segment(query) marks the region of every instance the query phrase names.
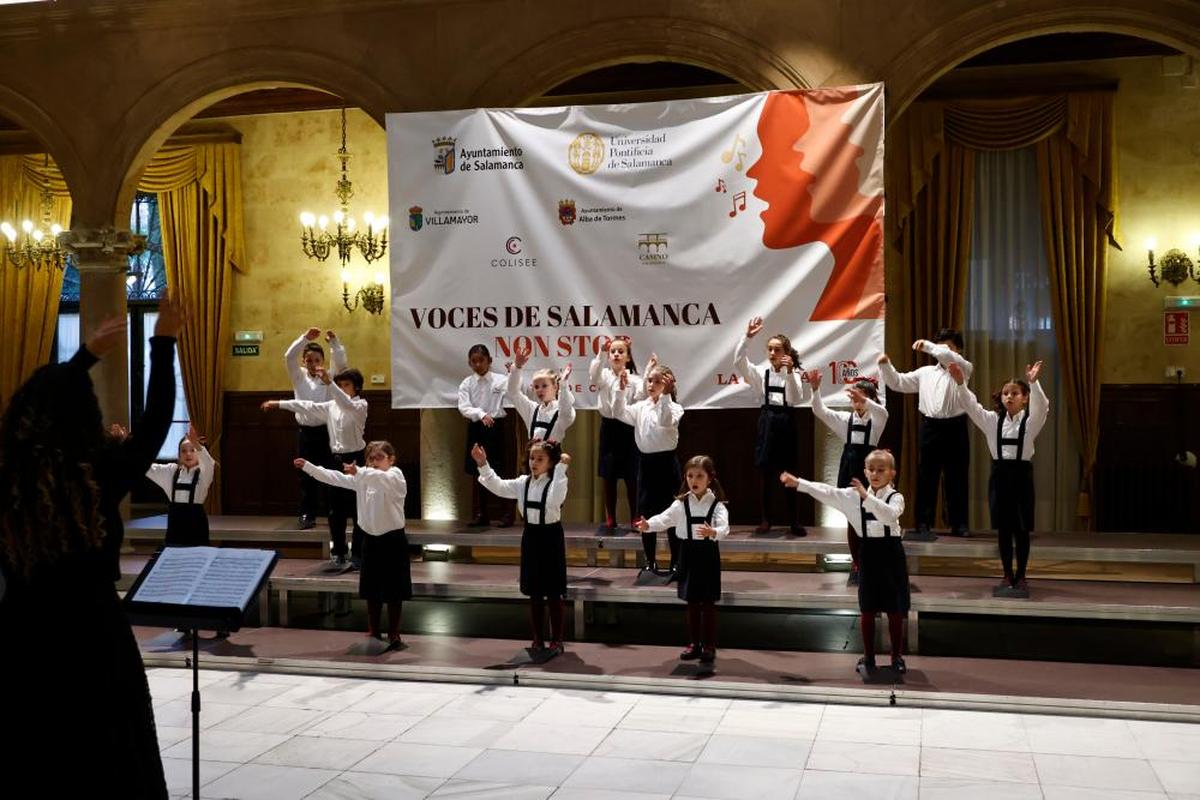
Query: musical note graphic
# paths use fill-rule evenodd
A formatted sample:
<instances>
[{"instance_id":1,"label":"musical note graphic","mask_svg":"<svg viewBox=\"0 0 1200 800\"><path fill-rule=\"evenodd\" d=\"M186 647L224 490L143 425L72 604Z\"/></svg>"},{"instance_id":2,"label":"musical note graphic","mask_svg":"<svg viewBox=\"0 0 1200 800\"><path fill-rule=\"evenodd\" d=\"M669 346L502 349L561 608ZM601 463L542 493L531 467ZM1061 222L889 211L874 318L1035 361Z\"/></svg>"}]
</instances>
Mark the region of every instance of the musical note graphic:
<instances>
[{"instance_id":1,"label":"musical note graphic","mask_svg":"<svg viewBox=\"0 0 1200 800\"><path fill-rule=\"evenodd\" d=\"M739 134L735 134L735 139L730 148L722 152L721 157L722 162L727 164L731 162L736 154L737 160L735 170L742 171L745 157L745 141Z\"/></svg>"},{"instance_id":2,"label":"musical note graphic","mask_svg":"<svg viewBox=\"0 0 1200 800\"><path fill-rule=\"evenodd\" d=\"M718 179L717 184L714 191L721 193L727 193L726 185L723 179Z\"/></svg>"},{"instance_id":3,"label":"musical note graphic","mask_svg":"<svg viewBox=\"0 0 1200 800\"><path fill-rule=\"evenodd\" d=\"M736 217L739 212L746 210L746 191L740 191L733 195L732 199L733 209L729 213L729 217Z\"/></svg>"}]
</instances>

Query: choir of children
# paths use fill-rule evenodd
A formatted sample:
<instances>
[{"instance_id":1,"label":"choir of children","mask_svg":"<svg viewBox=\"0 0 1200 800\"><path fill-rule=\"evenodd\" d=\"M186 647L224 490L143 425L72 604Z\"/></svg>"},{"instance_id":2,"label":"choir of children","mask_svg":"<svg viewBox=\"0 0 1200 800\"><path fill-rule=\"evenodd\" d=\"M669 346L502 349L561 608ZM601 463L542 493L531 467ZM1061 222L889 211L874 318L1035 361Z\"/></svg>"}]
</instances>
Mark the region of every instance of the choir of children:
<instances>
[{"instance_id":1,"label":"choir of children","mask_svg":"<svg viewBox=\"0 0 1200 800\"><path fill-rule=\"evenodd\" d=\"M903 673L904 620L911 603L900 522L905 500L893 487L896 471L893 454L876 448L889 418L872 380L861 379L846 387L850 411L826 408L820 394L821 371L801 372L800 357L782 333L768 339L764 364L751 364L748 343L764 328L761 317L753 318L735 350L734 367L762 402L753 459L762 479L760 534L771 529L771 502L776 480L846 514L852 566L849 584L857 585L864 655L856 669L867 678L875 673L875 614L887 614L893 670ZM669 575L687 606L688 645L679 658L713 663L716 651L716 604L722 595L719 541L729 532L729 517L712 458L698 454L687 461L681 474L676 452L683 409L676 401L676 375L651 354L643 379L637 375L629 337L609 339L588 369L602 416L598 468L604 489L604 533L615 532L617 483L625 480L633 526L641 531L647 570ZM547 656L562 652L566 579L565 540L561 521L570 457L561 451L561 442L576 415L568 365L560 371L541 369L532 376L529 398L521 376L530 352L517 350L507 375L492 371L489 348L477 343L467 353L472 374L459 384L458 411L468 420L466 471L474 477L470 526L490 525L485 490L514 502L523 519L519 591L529 597L533 650ZM345 351L331 330L326 335L337 374L330 378L316 328L311 328L287 350L286 359L297 399L265 402L262 407L294 411L300 427L296 464L308 478L333 486L329 517L335 561L345 562L345 518L355 518L354 564L360 567L360 596L368 601L369 636L381 636L382 604L389 605L389 641L399 643L400 604L412 595L404 512L406 484L390 443L362 441L367 409L360 372L345 367ZM917 340L912 349L932 355L939 364L898 374L885 353L878 359L882 381L897 392L918 392L921 415L917 501L918 534L928 534L934 522L938 484L944 472L950 524L955 535L966 535L967 418L986 434L994 462L989 491L992 525L997 530L1005 580L994 591L999 596L1028 597L1025 576L1033 518L1032 446L1048 415L1048 401L1037 380L1042 362L1027 367L1025 380L1009 379L995 396L996 411L984 410L966 386L973 367L962 355L962 334L945 328L931 341ZM207 543L207 522L202 505L215 466L194 428L180 445L179 465L155 465L148 474L170 496L169 544ZM844 442L836 487L792 475L797 460L795 411L809 391L814 414ZM487 459L502 461L510 436L506 400L528 428L527 474L500 479ZM318 508L314 484L302 483L300 527L310 527ZM658 570L655 533L668 531L670 569ZM795 515L795 492L786 492L790 533L806 535ZM500 526L512 525L512 507L504 505ZM549 646L543 628L549 610Z\"/></svg>"}]
</instances>

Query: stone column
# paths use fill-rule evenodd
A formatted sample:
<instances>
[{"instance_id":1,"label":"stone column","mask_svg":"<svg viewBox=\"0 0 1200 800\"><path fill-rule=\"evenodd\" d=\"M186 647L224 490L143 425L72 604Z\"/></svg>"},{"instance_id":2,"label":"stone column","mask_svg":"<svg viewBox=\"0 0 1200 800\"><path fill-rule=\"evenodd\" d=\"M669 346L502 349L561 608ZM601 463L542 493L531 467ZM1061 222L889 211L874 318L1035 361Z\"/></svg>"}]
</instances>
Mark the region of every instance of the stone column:
<instances>
[{"instance_id":1,"label":"stone column","mask_svg":"<svg viewBox=\"0 0 1200 800\"><path fill-rule=\"evenodd\" d=\"M114 316L124 318L127 312L126 293L126 276L128 269L128 255L144 245L144 238L112 227L100 228L74 227L61 235L60 239L64 247L74 254L76 266L80 274L80 341L85 341L93 330L104 320ZM117 348L105 356L90 372L106 425L115 422L129 426L129 349L127 340L126 346Z\"/></svg>"}]
</instances>

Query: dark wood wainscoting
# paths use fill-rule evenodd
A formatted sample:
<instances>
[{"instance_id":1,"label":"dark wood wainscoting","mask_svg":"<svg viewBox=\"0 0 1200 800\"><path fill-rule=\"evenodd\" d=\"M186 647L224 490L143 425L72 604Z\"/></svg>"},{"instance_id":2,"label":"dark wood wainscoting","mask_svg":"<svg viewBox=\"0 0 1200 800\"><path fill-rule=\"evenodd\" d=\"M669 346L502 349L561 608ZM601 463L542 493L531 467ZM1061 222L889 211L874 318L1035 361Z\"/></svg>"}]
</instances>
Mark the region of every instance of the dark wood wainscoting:
<instances>
[{"instance_id":1,"label":"dark wood wainscoting","mask_svg":"<svg viewBox=\"0 0 1200 800\"><path fill-rule=\"evenodd\" d=\"M296 456L296 425L292 414L280 411L262 412L259 407L264 400L286 398L281 392L228 392L225 396L225 411L222 466L222 499L224 514L291 515L297 513L298 491L297 471L291 463ZM420 412L416 410L393 410L390 406L390 392L384 390L364 391L370 409L365 434L366 441L381 439L389 440L397 450L397 464L404 472L408 486L405 513L414 519L420 517Z\"/></svg>"},{"instance_id":2,"label":"dark wood wainscoting","mask_svg":"<svg viewBox=\"0 0 1200 800\"><path fill-rule=\"evenodd\" d=\"M760 478L753 459L759 409L727 409L687 411L680 424L680 440L677 452L682 463L694 455L705 454L714 459L721 484L730 499L728 508L732 522L736 524L755 524L759 522L760 492ZM797 445L799 474L806 477L813 476L814 416L809 408L797 409ZM806 524L814 523L814 501L806 495L800 495L800 520ZM785 496L781 490L774 496L773 519L777 525L786 521Z\"/></svg>"},{"instance_id":3,"label":"dark wood wainscoting","mask_svg":"<svg viewBox=\"0 0 1200 800\"><path fill-rule=\"evenodd\" d=\"M1186 450L1200 454L1200 421L1193 417L1200 412L1200 384L1105 384L1101 388L1100 431L1093 503L1097 529L1103 531L1134 531L1200 533L1200 469L1181 466L1174 460L1177 454Z\"/></svg>"}]
</instances>

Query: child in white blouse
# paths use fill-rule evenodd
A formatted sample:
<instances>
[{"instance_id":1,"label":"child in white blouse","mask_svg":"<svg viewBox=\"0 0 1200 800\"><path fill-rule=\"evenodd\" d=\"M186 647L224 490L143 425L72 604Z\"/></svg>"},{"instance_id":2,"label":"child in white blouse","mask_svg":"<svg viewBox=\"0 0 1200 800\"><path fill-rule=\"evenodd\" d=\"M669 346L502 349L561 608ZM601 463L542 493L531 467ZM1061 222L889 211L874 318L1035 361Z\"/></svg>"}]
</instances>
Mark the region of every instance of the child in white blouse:
<instances>
[{"instance_id":1,"label":"child in white blouse","mask_svg":"<svg viewBox=\"0 0 1200 800\"><path fill-rule=\"evenodd\" d=\"M468 363L473 373L461 382L458 391L458 409L468 423L464 464L464 471L472 477L472 517L468 525L472 527L486 527L490 521L487 509L487 495L476 479L478 470L471 455L472 446L477 443L483 446L499 464L506 464L507 447L511 434L504 402L508 378L505 374L491 371L492 358L486 344L475 344L468 350ZM499 528L512 526L514 517L511 503L504 502Z\"/></svg>"},{"instance_id":2,"label":"child in white blouse","mask_svg":"<svg viewBox=\"0 0 1200 800\"><path fill-rule=\"evenodd\" d=\"M681 547L677 593L679 598L687 602L687 622L689 645L680 655L681 660L699 660L704 663L713 663L716 652L716 605L721 593L721 570L718 540L728 535L729 525L724 492L717 478L714 462L709 456L697 455L688 460L684 467L684 481L676 498L666 510L652 517L640 521L638 527L644 532L673 528L685 532L680 538Z\"/></svg>"},{"instance_id":3,"label":"child in white blouse","mask_svg":"<svg viewBox=\"0 0 1200 800\"><path fill-rule=\"evenodd\" d=\"M530 353L528 349L514 351L514 361L509 371L506 396L527 426L529 440L547 440L561 443L575 418L574 395L567 380L572 370L570 362L559 373L549 369L538 370L532 377L531 386L537 402L526 396L522 386L522 369L529 359Z\"/></svg>"},{"instance_id":4,"label":"child in white blouse","mask_svg":"<svg viewBox=\"0 0 1200 800\"><path fill-rule=\"evenodd\" d=\"M340 471L345 464L364 465L364 434L369 405L361 395L364 382L362 373L354 368L349 368L330 378L328 372L319 367L318 374L323 382L330 384L330 400L321 402L298 400L264 401L261 406L264 411L275 409L308 413L319 419L325 420L329 438L330 460L326 466L335 471ZM354 518L356 506L353 491L335 489L330 491L328 520L332 545L332 560L335 565L344 566L347 560L346 525L348 520ZM363 545L363 532L356 519L353 526L352 567L361 567L361 549Z\"/></svg>"},{"instance_id":5,"label":"child in white blouse","mask_svg":"<svg viewBox=\"0 0 1200 800\"><path fill-rule=\"evenodd\" d=\"M614 416L633 426L635 442L639 451L638 486L638 509L643 510L668 507L681 480L679 464L675 453L679 436L679 423L685 411L676 401L676 380L672 369L658 363L656 354L652 354L647 367L645 382L647 398L627 405L625 390L630 384L627 372L621 374L613 405ZM642 532L643 546L646 563L644 569L660 574L656 558L656 536L654 532ZM667 528L670 553L670 578L674 580L678 564L679 544L674 528Z\"/></svg>"},{"instance_id":6,"label":"child in white blouse","mask_svg":"<svg viewBox=\"0 0 1200 800\"><path fill-rule=\"evenodd\" d=\"M341 471L324 468L299 458L293 464L318 481L354 493L357 523L365 533L359 578L359 596L368 602L368 637L382 638L381 623L383 603L388 605L388 640L393 648L401 647L400 626L403 601L412 598L411 571L404 508L407 492L406 476L395 464L396 454L394 447L386 441L371 441L365 448L365 467L360 468L354 463L344 464Z\"/></svg>"},{"instance_id":7,"label":"child in white blouse","mask_svg":"<svg viewBox=\"0 0 1200 800\"><path fill-rule=\"evenodd\" d=\"M490 491L502 497L514 499L525 522L521 541L520 592L530 598L530 614L533 637L531 649L535 654L552 656L563 652L564 600L567 580L564 530L561 523L561 507L566 498L568 487L567 467L571 456L562 452L558 443L537 438L528 444L528 474L509 480L501 479L488 464L486 451L476 443L471 451L479 470L479 482ZM550 621L550 645L545 647L543 635L543 618L548 604Z\"/></svg>"},{"instance_id":8,"label":"child in white blouse","mask_svg":"<svg viewBox=\"0 0 1200 800\"><path fill-rule=\"evenodd\" d=\"M606 521L599 532L603 534L613 534L616 524L617 482L624 479L631 519L636 520L638 516L636 497L638 466L638 454L632 426L615 416L612 410L615 392L622 391L626 392L626 403L632 403L645 397L645 390L633 359L631 338L623 334L605 341L601 352L595 356L589 366L589 377L597 392L597 406L601 419L599 439L598 474L602 481ZM621 390L618 385L622 373L627 374L626 388ZM607 356L607 366L602 365L602 356Z\"/></svg>"},{"instance_id":9,"label":"child in white blouse","mask_svg":"<svg viewBox=\"0 0 1200 800\"><path fill-rule=\"evenodd\" d=\"M904 497L892 487L896 471L893 455L887 450L874 450L866 457L865 474L870 488L864 486L858 478L852 479L850 488L839 488L802 479L785 472L779 477L782 483L812 496L817 500L842 512L861 536L861 572L858 595L864 656L855 667L865 679L876 672L874 635L876 614L882 612L887 614L891 646L892 669L899 673L907 671L903 658L904 624L911 602L906 562L899 519L904 510Z\"/></svg>"},{"instance_id":10,"label":"child in white blouse","mask_svg":"<svg viewBox=\"0 0 1200 800\"><path fill-rule=\"evenodd\" d=\"M178 463L151 465L145 476L161 488L168 498L167 526L164 543L168 546L207 546L209 542L209 525L204 505L209 490L213 482L216 463L206 449L204 439L193 425L189 425L187 436L178 445Z\"/></svg>"},{"instance_id":11,"label":"child in white blouse","mask_svg":"<svg viewBox=\"0 0 1200 800\"><path fill-rule=\"evenodd\" d=\"M1035 493L1031 460L1034 454L1034 441L1048 420L1049 402L1038 380L1043 363L1039 361L1026 367L1025 380L1010 378L993 397L994 411L983 409L966 385L966 377L959 365L951 364L947 369L953 379L966 415L984 433L993 459L989 485L989 507L992 527L997 531L1004 578L992 591L997 596L1027 598L1029 594L1025 576L1030 550L1030 536L1034 523ZM1012 566L1015 541L1016 569Z\"/></svg>"},{"instance_id":12,"label":"child in white blouse","mask_svg":"<svg viewBox=\"0 0 1200 800\"><path fill-rule=\"evenodd\" d=\"M824 405L820 392L822 377L820 369L808 372L809 384L813 391L812 408L814 415L844 441L836 486L840 488L850 487L852 479L864 474L866 456L877 446L889 417L887 409L879 403L877 389L870 380L862 379L845 389L851 402L851 412L831 410ZM859 578L859 539L852 525L847 526L847 540L852 562L848 585L857 585Z\"/></svg>"}]
</instances>

